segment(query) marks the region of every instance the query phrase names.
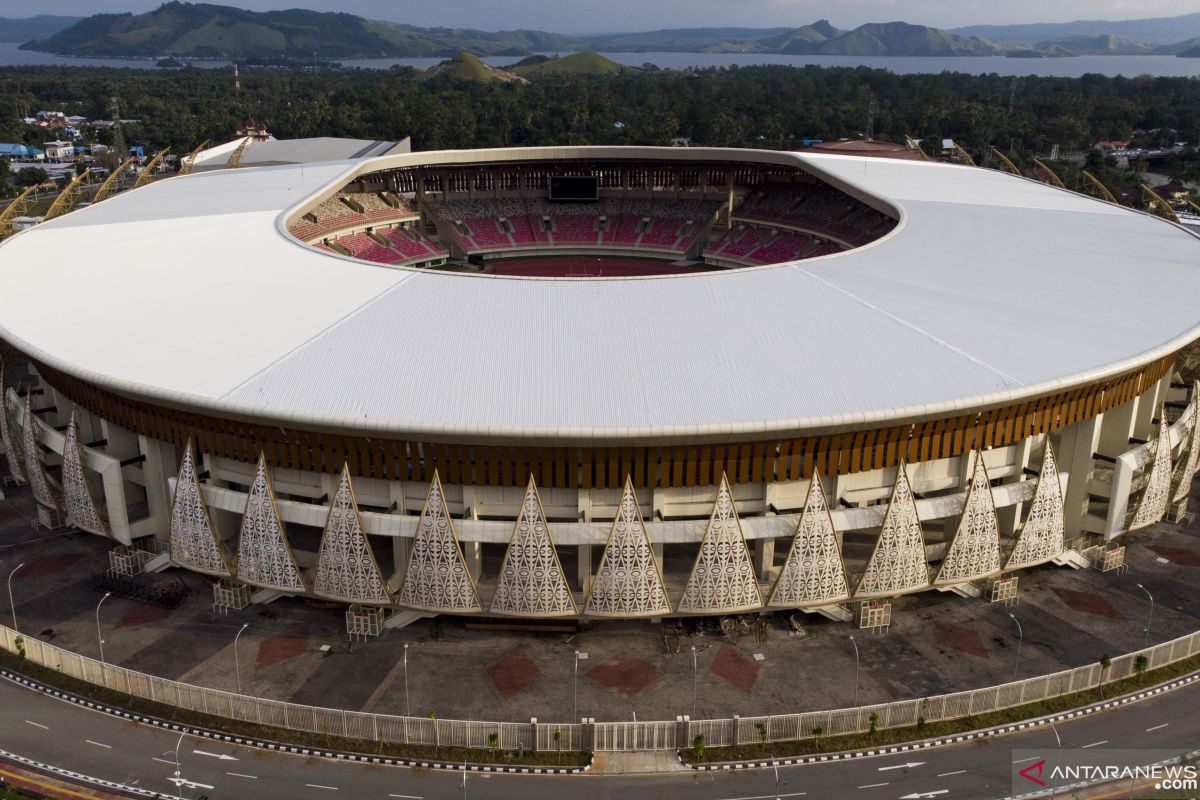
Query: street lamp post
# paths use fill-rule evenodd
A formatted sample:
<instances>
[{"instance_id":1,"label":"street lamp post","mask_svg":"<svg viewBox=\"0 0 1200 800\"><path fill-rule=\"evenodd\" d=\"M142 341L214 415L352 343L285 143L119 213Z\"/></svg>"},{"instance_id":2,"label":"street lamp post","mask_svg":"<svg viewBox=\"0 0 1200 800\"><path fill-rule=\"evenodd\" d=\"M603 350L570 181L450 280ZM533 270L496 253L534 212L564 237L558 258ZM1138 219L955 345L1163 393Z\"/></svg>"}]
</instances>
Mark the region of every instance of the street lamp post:
<instances>
[{"instance_id":1,"label":"street lamp post","mask_svg":"<svg viewBox=\"0 0 1200 800\"><path fill-rule=\"evenodd\" d=\"M185 780L181 778L181 774L179 754L180 745L185 734L181 732L174 750L175 768L174 775L171 781L176 785L177 790L176 800L182 800L182 790ZM168 751L162 755L169 755L172 751Z\"/></svg>"},{"instance_id":2,"label":"street lamp post","mask_svg":"<svg viewBox=\"0 0 1200 800\"><path fill-rule=\"evenodd\" d=\"M778 769L778 763L773 754L769 754L769 758L771 759L774 771L775 785L775 800L780 800L780 781Z\"/></svg>"},{"instance_id":3,"label":"street lamp post","mask_svg":"<svg viewBox=\"0 0 1200 800\"><path fill-rule=\"evenodd\" d=\"M409 643L405 643L403 647L403 664L404 678L406 709L406 716L411 716L411 708L410 704L408 680L407 665L407 659Z\"/></svg>"},{"instance_id":4,"label":"street lamp post","mask_svg":"<svg viewBox=\"0 0 1200 800\"><path fill-rule=\"evenodd\" d=\"M578 669L580 652L577 648L574 652L573 694L574 702L574 711L573 720L578 720L578 692L577 688L578 684Z\"/></svg>"},{"instance_id":5,"label":"street lamp post","mask_svg":"<svg viewBox=\"0 0 1200 800\"><path fill-rule=\"evenodd\" d=\"M111 592L106 592L97 605L95 613L97 633L99 649L100 661L102 665L105 663L104 650L103 651L104 641L102 635L100 621L100 608L104 601L111 597Z\"/></svg>"},{"instance_id":6,"label":"street lamp post","mask_svg":"<svg viewBox=\"0 0 1200 800\"><path fill-rule=\"evenodd\" d=\"M1061 739L1057 730L1052 721L1049 725L1056 738L1057 746L1061 751L1062 744ZM1056 783L1052 783L1051 788L1051 800L1054 800L1056 793Z\"/></svg>"},{"instance_id":7,"label":"street lamp post","mask_svg":"<svg viewBox=\"0 0 1200 800\"><path fill-rule=\"evenodd\" d=\"M1017 677L1022 644L1023 642L1023 629L1019 621L1011 611L1008 616L1017 624L1019 635L1018 646L1015 659L1013 673L1013 680L1015 681Z\"/></svg>"},{"instance_id":8,"label":"street lamp post","mask_svg":"<svg viewBox=\"0 0 1200 800\"><path fill-rule=\"evenodd\" d=\"M466 800L467 796L467 774L468 768L467 757L465 755L464 757L462 786L463 796L463 800Z\"/></svg>"},{"instance_id":9,"label":"street lamp post","mask_svg":"<svg viewBox=\"0 0 1200 800\"><path fill-rule=\"evenodd\" d=\"M854 706L858 707L859 689L859 667L860 663L859 652L854 636L852 634L849 639L854 648L856 664L854 692Z\"/></svg>"},{"instance_id":10,"label":"street lamp post","mask_svg":"<svg viewBox=\"0 0 1200 800\"><path fill-rule=\"evenodd\" d=\"M1145 629L1144 630L1144 636L1143 647L1147 646L1153 619L1154 607L1154 599L1152 594L1139 582L1136 586L1145 593L1149 599L1150 603L1150 610Z\"/></svg>"},{"instance_id":11,"label":"street lamp post","mask_svg":"<svg viewBox=\"0 0 1200 800\"><path fill-rule=\"evenodd\" d=\"M692 720L697 719L698 685L698 654L696 646L692 644L691 649L693 657L694 676L693 685L693 709Z\"/></svg>"},{"instance_id":12,"label":"street lamp post","mask_svg":"<svg viewBox=\"0 0 1200 800\"><path fill-rule=\"evenodd\" d=\"M235 636L233 647L235 662L235 670L237 681L237 686L238 694L242 694L242 685L240 675L240 664L238 656L237 644L241 634L248 628L248 623L244 623Z\"/></svg>"},{"instance_id":13,"label":"street lamp post","mask_svg":"<svg viewBox=\"0 0 1200 800\"><path fill-rule=\"evenodd\" d=\"M12 615L13 628L14 632L18 631L17 619L12 590L12 581L13 577L18 570L25 566L24 561L15 567L10 573L7 580L8 595L10 603L10 607ZM1 398L0 402L3 402Z\"/></svg>"}]
</instances>

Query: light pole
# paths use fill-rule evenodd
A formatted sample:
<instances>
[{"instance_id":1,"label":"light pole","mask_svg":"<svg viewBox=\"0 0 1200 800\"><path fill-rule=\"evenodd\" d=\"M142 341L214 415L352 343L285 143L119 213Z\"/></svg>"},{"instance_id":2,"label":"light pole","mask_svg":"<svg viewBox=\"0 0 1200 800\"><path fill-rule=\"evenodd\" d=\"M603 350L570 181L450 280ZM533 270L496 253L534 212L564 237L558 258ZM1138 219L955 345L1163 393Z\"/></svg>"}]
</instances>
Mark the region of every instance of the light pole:
<instances>
[{"instance_id":1,"label":"light pole","mask_svg":"<svg viewBox=\"0 0 1200 800\"><path fill-rule=\"evenodd\" d=\"M106 592L97 605L95 613L97 633L99 648L100 661L103 667L105 660L103 647L105 641L102 637L100 622L100 608L104 601L111 597L111 592Z\"/></svg>"},{"instance_id":2,"label":"light pole","mask_svg":"<svg viewBox=\"0 0 1200 800\"><path fill-rule=\"evenodd\" d=\"M1053 722L1048 722L1049 725L1056 738L1057 746L1061 751L1062 744L1061 739ZM1054 800L1056 793L1056 784L1052 783L1051 788L1052 792L1051 796L1051 800Z\"/></svg>"},{"instance_id":3,"label":"light pole","mask_svg":"<svg viewBox=\"0 0 1200 800\"><path fill-rule=\"evenodd\" d=\"M694 676L693 687L693 709L692 720L697 719L698 685L698 654L696 646L692 644L691 649L693 657Z\"/></svg>"},{"instance_id":4,"label":"light pole","mask_svg":"<svg viewBox=\"0 0 1200 800\"><path fill-rule=\"evenodd\" d=\"M1011 611L1008 616L1017 624L1019 635L1018 646L1015 659L1013 673L1013 680L1015 681L1017 676L1021 651L1023 640L1023 629L1019 621Z\"/></svg>"},{"instance_id":5,"label":"light pole","mask_svg":"<svg viewBox=\"0 0 1200 800\"><path fill-rule=\"evenodd\" d=\"M175 764L174 777L170 780L177 786L177 800L182 800L181 790L185 782L181 777L179 751L182 740L185 734L181 732L174 750ZM170 755L172 751L167 751L162 755Z\"/></svg>"},{"instance_id":6,"label":"light pole","mask_svg":"<svg viewBox=\"0 0 1200 800\"><path fill-rule=\"evenodd\" d=\"M859 652L854 636L850 634L849 639L854 649L856 663L854 693L854 706L858 708L859 688L859 667L860 663Z\"/></svg>"},{"instance_id":7,"label":"light pole","mask_svg":"<svg viewBox=\"0 0 1200 800\"><path fill-rule=\"evenodd\" d=\"M406 716L411 716L411 710L409 696L409 692L407 668L407 659L409 644L405 642L403 649L403 664L404 678L406 709Z\"/></svg>"},{"instance_id":8,"label":"light pole","mask_svg":"<svg viewBox=\"0 0 1200 800\"><path fill-rule=\"evenodd\" d=\"M1151 593L1139 582L1136 586L1145 593L1149 599L1150 603L1150 611L1144 631L1144 635L1143 648L1147 645L1153 619L1154 607L1154 599Z\"/></svg>"},{"instance_id":9,"label":"light pole","mask_svg":"<svg viewBox=\"0 0 1200 800\"><path fill-rule=\"evenodd\" d=\"M237 685L238 695L242 694L242 685L240 675L240 664L238 656L237 644L241 634L248 628L248 623L244 623L235 636L233 647L235 662L235 670L237 681Z\"/></svg>"},{"instance_id":10,"label":"light pole","mask_svg":"<svg viewBox=\"0 0 1200 800\"><path fill-rule=\"evenodd\" d=\"M466 800L467 796L467 774L468 768L467 757L464 755L463 774L462 784L463 796L463 800Z\"/></svg>"},{"instance_id":11,"label":"light pole","mask_svg":"<svg viewBox=\"0 0 1200 800\"><path fill-rule=\"evenodd\" d=\"M774 771L775 783L775 800L780 800L780 782L778 768L778 763L773 754L769 754L769 758L771 759Z\"/></svg>"},{"instance_id":12,"label":"light pole","mask_svg":"<svg viewBox=\"0 0 1200 800\"><path fill-rule=\"evenodd\" d=\"M25 566L24 561L15 567L10 573L7 580L8 595L10 603L10 607L12 615L13 628L14 632L18 631L17 619L12 590L12 581L13 577L18 570Z\"/></svg>"},{"instance_id":13,"label":"light pole","mask_svg":"<svg viewBox=\"0 0 1200 800\"><path fill-rule=\"evenodd\" d=\"M574 713L573 720L578 720L578 693L577 689L578 679L578 668L580 651L577 648L574 652L574 670L573 685L574 707ZM465 776L464 778L464 787L465 785Z\"/></svg>"}]
</instances>

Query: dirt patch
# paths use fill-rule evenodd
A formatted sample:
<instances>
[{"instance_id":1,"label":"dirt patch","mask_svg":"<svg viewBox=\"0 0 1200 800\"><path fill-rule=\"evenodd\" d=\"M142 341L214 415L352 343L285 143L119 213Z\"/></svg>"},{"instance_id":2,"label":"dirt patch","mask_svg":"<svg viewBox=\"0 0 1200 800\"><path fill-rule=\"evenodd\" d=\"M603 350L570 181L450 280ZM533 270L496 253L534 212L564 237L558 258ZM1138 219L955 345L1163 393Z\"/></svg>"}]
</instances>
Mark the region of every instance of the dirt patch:
<instances>
[{"instance_id":1,"label":"dirt patch","mask_svg":"<svg viewBox=\"0 0 1200 800\"><path fill-rule=\"evenodd\" d=\"M1157 546L1148 546L1148 549L1160 556L1167 559L1173 563L1185 566L1194 567L1200 566L1200 553L1190 549L1155 545Z\"/></svg>"},{"instance_id":2,"label":"dirt patch","mask_svg":"<svg viewBox=\"0 0 1200 800\"><path fill-rule=\"evenodd\" d=\"M265 639L260 644L256 658L256 667L260 668L272 666L281 663L305 652L309 643L309 638L304 629L299 629Z\"/></svg>"},{"instance_id":3,"label":"dirt patch","mask_svg":"<svg viewBox=\"0 0 1200 800\"><path fill-rule=\"evenodd\" d=\"M612 658L588 671L585 675L593 682L627 696L636 695L660 680L663 672L648 661L622 651Z\"/></svg>"},{"instance_id":4,"label":"dirt patch","mask_svg":"<svg viewBox=\"0 0 1200 800\"><path fill-rule=\"evenodd\" d=\"M1126 620L1127 618L1122 614L1103 596L1095 593L1056 588L1053 590L1065 604L1073 610L1083 613L1115 620Z\"/></svg>"},{"instance_id":5,"label":"dirt patch","mask_svg":"<svg viewBox=\"0 0 1200 800\"><path fill-rule=\"evenodd\" d=\"M161 621L170 616L173 610L140 603L133 603L115 627L120 628L135 627Z\"/></svg>"},{"instance_id":6,"label":"dirt patch","mask_svg":"<svg viewBox=\"0 0 1200 800\"><path fill-rule=\"evenodd\" d=\"M975 629L957 624L936 620L932 622L935 640L942 646L947 647L986 660L991 659L983 642Z\"/></svg>"},{"instance_id":7,"label":"dirt patch","mask_svg":"<svg viewBox=\"0 0 1200 800\"><path fill-rule=\"evenodd\" d=\"M723 645L717 653L710 667L710 672L722 678L735 687L748 694L752 693L762 666L748 658L736 648L728 645Z\"/></svg>"},{"instance_id":8,"label":"dirt patch","mask_svg":"<svg viewBox=\"0 0 1200 800\"><path fill-rule=\"evenodd\" d=\"M540 669L525 650L521 649L511 652L487 668L487 674L503 700L507 700L523 691L537 681L541 675Z\"/></svg>"},{"instance_id":9,"label":"dirt patch","mask_svg":"<svg viewBox=\"0 0 1200 800\"><path fill-rule=\"evenodd\" d=\"M46 576L62 572L82 559L84 554L78 553L65 553L45 556L28 563L17 573L16 579Z\"/></svg>"}]
</instances>

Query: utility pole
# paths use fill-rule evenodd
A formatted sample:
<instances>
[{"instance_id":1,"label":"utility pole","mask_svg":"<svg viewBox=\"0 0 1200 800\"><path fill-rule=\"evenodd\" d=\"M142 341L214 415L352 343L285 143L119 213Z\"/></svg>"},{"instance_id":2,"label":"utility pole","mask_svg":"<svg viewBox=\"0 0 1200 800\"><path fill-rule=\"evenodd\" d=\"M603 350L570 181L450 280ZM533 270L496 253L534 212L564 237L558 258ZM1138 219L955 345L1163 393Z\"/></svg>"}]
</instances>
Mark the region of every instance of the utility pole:
<instances>
[{"instance_id":1,"label":"utility pole","mask_svg":"<svg viewBox=\"0 0 1200 800\"><path fill-rule=\"evenodd\" d=\"M873 141L874 137L875 123L875 115L876 107L874 94L869 92L868 113L868 117L865 137L867 141Z\"/></svg>"},{"instance_id":2,"label":"utility pole","mask_svg":"<svg viewBox=\"0 0 1200 800\"><path fill-rule=\"evenodd\" d=\"M122 129L118 99L115 97L111 97L111 112L113 121L114 143L114 149L117 159L118 164L124 162L128 156L128 153Z\"/></svg>"},{"instance_id":3,"label":"utility pole","mask_svg":"<svg viewBox=\"0 0 1200 800\"><path fill-rule=\"evenodd\" d=\"M233 63L233 73L235 93L240 93L240 79L238 67L236 60Z\"/></svg>"}]
</instances>

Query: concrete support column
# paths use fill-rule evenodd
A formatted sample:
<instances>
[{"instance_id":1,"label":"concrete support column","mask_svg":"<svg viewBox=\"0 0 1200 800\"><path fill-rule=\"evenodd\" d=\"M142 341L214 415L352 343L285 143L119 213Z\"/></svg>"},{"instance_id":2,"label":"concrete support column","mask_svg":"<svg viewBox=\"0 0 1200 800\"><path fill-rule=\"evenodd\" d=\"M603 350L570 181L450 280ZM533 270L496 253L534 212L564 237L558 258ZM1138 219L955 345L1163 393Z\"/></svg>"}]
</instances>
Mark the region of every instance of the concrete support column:
<instances>
[{"instance_id":1,"label":"concrete support column","mask_svg":"<svg viewBox=\"0 0 1200 800\"><path fill-rule=\"evenodd\" d=\"M775 539L770 536L752 540L753 548L752 558L755 570L760 580L764 580L770 577L773 571L775 544Z\"/></svg>"},{"instance_id":2,"label":"concrete support column","mask_svg":"<svg viewBox=\"0 0 1200 800\"><path fill-rule=\"evenodd\" d=\"M1130 438L1135 436L1136 422L1140 415L1139 398L1134 398L1128 402L1106 412L1102 416L1101 430L1098 451L1107 455L1114 457L1124 452L1130 448Z\"/></svg>"},{"instance_id":3,"label":"concrete support column","mask_svg":"<svg viewBox=\"0 0 1200 800\"><path fill-rule=\"evenodd\" d=\"M139 438L138 436L106 420L101 420L102 436L107 440L106 453L121 461L141 454ZM145 489L136 481L132 480L129 470L139 469L140 465L122 468L122 476L124 480L127 503L135 504L145 500Z\"/></svg>"},{"instance_id":4,"label":"concrete support column","mask_svg":"<svg viewBox=\"0 0 1200 800\"><path fill-rule=\"evenodd\" d=\"M394 569L388 583L396 589L400 586L407 568L411 542L409 538L401 536L391 537Z\"/></svg>"},{"instance_id":5,"label":"concrete support column","mask_svg":"<svg viewBox=\"0 0 1200 800\"><path fill-rule=\"evenodd\" d=\"M1067 427L1059 433L1058 463L1060 470L1069 472L1069 481L1065 499L1064 519L1066 536L1069 541L1083 532L1083 520L1087 510L1089 489L1088 485L1091 477L1093 464L1092 456L1099 443L1102 415Z\"/></svg>"},{"instance_id":6,"label":"concrete support column","mask_svg":"<svg viewBox=\"0 0 1200 800\"><path fill-rule=\"evenodd\" d=\"M1150 386L1147 390L1139 399L1139 406L1135 421L1133 437L1144 440L1152 440L1157 436L1157 430L1153 422L1158 415L1169 388L1169 376L1164 375L1164 377Z\"/></svg>"},{"instance_id":7,"label":"concrete support column","mask_svg":"<svg viewBox=\"0 0 1200 800\"><path fill-rule=\"evenodd\" d=\"M157 537L165 539L169 533L170 497L168 480L176 474L175 448L170 444L139 436L139 446L147 458L142 464L149 518L153 521L152 527Z\"/></svg>"},{"instance_id":8,"label":"concrete support column","mask_svg":"<svg viewBox=\"0 0 1200 800\"><path fill-rule=\"evenodd\" d=\"M482 558L481 541L462 541L464 556L468 570L477 583L480 579L482 568ZM466 498L464 495L464 519L478 520L477 506L474 500L474 494L472 490L471 497L471 503L469 508L466 504Z\"/></svg>"},{"instance_id":9,"label":"concrete support column","mask_svg":"<svg viewBox=\"0 0 1200 800\"><path fill-rule=\"evenodd\" d=\"M590 590L593 578L592 571L592 554L593 546L584 544L577 546L577 577L580 590L585 597Z\"/></svg>"}]
</instances>

